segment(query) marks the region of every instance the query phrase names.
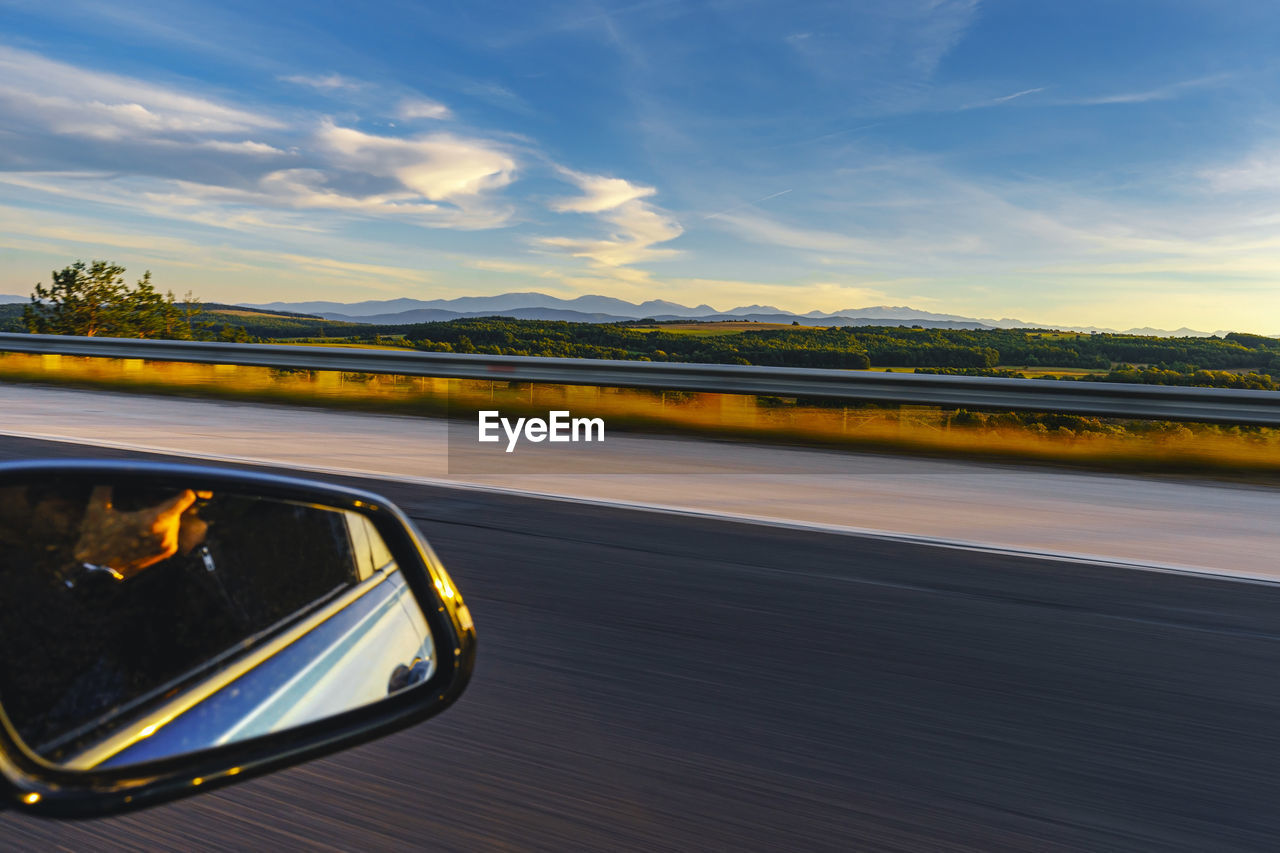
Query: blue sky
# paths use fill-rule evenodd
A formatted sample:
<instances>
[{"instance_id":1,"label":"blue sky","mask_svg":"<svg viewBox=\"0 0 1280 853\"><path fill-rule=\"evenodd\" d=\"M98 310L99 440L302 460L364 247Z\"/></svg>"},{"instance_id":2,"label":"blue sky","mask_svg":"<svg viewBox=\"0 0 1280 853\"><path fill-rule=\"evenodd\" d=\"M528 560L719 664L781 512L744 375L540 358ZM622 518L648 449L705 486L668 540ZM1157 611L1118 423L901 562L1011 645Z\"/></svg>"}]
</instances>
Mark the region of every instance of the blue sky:
<instances>
[{"instance_id":1,"label":"blue sky","mask_svg":"<svg viewBox=\"0 0 1280 853\"><path fill-rule=\"evenodd\" d=\"M0 0L0 293L21 293L75 258L107 258L210 301L431 298L536 290L568 297L590 293L728 307L761 303L803 312L888 304L976 316L1083 325L1280 331L1280 15L1270 2L999 2L928 0L864 3L648 0L539 2L219 3Z\"/></svg>"}]
</instances>

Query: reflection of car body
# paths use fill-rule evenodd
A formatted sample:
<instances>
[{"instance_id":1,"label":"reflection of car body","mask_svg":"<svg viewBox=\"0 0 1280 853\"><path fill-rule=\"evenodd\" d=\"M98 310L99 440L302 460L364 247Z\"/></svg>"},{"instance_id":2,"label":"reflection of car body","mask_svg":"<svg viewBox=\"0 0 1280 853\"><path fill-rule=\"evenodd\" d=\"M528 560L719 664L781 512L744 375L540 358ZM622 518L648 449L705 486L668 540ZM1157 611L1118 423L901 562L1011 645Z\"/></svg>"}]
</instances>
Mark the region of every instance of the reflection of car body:
<instances>
[{"instance_id":1,"label":"reflection of car body","mask_svg":"<svg viewBox=\"0 0 1280 853\"><path fill-rule=\"evenodd\" d=\"M304 608L223 653L218 658L114 712L108 720L97 720L67 738L80 741L66 765L77 768L121 766L197 750L294 727L309 721L329 717L384 698L390 690L426 680L434 672L435 658L431 633L390 554L364 517L348 512L346 519L356 565L352 584Z\"/></svg>"}]
</instances>

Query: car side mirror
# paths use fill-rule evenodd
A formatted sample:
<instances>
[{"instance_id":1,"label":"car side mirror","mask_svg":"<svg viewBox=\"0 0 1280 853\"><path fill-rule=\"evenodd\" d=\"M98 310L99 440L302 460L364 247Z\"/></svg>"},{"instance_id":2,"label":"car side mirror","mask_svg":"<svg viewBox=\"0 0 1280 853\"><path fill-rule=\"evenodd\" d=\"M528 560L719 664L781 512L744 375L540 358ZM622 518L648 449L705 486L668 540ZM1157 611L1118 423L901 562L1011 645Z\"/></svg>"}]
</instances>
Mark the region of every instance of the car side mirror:
<instances>
[{"instance_id":1,"label":"car side mirror","mask_svg":"<svg viewBox=\"0 0 1280 853\"><path fill-rule=\"evenodd\" d=\"M0 769L17 806L45 816L98 816L157 803L238 781L379 737L438 714L462 694L475 664L475 632L468 609L439 561L405 514L378 495L302 480L224 469L162 463L59 461L0 465L0 720Z\"/></svg>"}]
</instances>

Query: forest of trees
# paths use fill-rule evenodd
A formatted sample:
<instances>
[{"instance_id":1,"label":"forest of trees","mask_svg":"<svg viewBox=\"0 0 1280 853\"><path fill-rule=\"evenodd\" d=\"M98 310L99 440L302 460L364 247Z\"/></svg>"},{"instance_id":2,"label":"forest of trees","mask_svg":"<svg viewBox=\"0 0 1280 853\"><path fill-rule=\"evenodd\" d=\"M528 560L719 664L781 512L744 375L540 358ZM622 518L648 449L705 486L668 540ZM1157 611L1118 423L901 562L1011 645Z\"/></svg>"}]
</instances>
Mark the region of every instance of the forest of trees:
<instances>
[{"instance_id":1,"label":"forest of trees","mask_svg":"<svg viewBox=\"0 0 1280 853\"><path fill-rule=\"evenodd\" d=\"M419 324L404 328L403 336L421 350L582 358L598 358L853 369L865 368L872 364L864 347L837 329L797 327L793 329L743 332L729 335L700 336L658 331L645 331L626 324L600 324L520 320L494 317Z\"/></svg>"},{"instance_id":2,"label":"forest of trees","mask_svg":"<svg viewBox=\"0 0 1280 853\"><path fill-rule=\"evenodd\" d=\"M865 367L915 368L921 371L1015 376L1006 366L1018 366L1035 376L1035 366L1110 370L1108 374L1081 378L1161 384L1186 384L1275 389L1270 372L1280 373L1280 339L1234 333L1221 338L1168 338L1115 334L1081 334L1026 330L963 330L896 327L793 327L717 335L700 335L640 329L631 324L594 324L521 320L493 317L380 328L378 334L401 334L416 347L429 351L742 364L853 369Z\"/></svg>"}]
</instances>

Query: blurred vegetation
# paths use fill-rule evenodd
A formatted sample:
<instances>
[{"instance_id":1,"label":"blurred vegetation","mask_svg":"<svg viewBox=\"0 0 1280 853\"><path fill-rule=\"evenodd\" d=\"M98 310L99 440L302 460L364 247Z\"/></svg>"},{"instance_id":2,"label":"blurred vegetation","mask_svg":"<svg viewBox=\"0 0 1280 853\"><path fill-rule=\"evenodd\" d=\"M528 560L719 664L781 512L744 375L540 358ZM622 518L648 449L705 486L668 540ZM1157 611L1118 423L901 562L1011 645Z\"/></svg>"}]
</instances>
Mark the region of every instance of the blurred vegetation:
<instances>
[{"instance_id":1,"label":"blurred vegetation","mask_svg":"<svg viewBox=\"0 0 1280 853\"><path fill-rule=\"evenodd\" d=\"M871 451L1065 465L1095 469L1276 479L1280 474L1280 429L1127 420L1046 413L989 412L935 407L851 405L805 399L474 380L460 380L349 373L0 353L0 381L33 382L115 390L362 410L420 416L474 418L477 410L498 408L507 416L544 416L549 409L565 409L580 417L604 417L609 432L635 430Z\"/></svg>"}]
</instances>

